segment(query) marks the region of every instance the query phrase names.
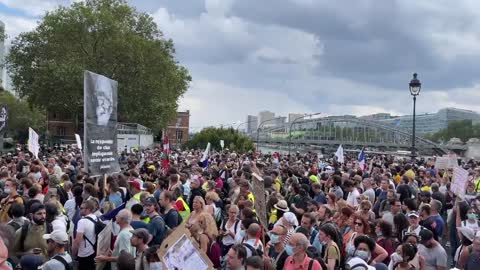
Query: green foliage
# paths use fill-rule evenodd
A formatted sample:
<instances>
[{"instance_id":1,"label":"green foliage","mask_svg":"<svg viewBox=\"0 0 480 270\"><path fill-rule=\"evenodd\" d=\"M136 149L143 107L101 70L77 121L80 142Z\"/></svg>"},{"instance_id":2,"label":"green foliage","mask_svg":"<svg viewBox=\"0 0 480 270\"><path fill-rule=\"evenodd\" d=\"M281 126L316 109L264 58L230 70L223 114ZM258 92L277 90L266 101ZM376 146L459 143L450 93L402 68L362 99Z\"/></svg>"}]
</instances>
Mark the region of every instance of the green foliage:
<instances>
[{"instance_id":1,"label":"green foliage","mask_svg":"<svg viewBox=\"0 0 480 270\"><path fill-rule=\"evenodd\" d=\"M104 75L119 82L118 97L118 117L120 121L136 122L151 128L157 133L176 113L178 100L187 90L191 78L187 70L179 65L174 56L175 52L173 41L165 39L150 15L137 11L128 5L125 0L87 0L73 3L70 7L60 7L44 16L35 30L20 34L13 42L7 61L12 82L21 98L26 98L30 104L35 104L57 111L64 110L70 112L75 118L83 113L83 71L87 70Z\"/></svg>"},{"instance_id":2,"label":"green foliage","mask_svg":"<svg viewBox=\"0 0 480 270\"><path fill-rule=\"evenodd\" d=\"M207 145L209 141L213 149L221 150L220 140L224 140L225 148L241 153L244 153L255 149L253 142L246 136L231 128L226 129L222 128L205 128L200 132L194 135L194 137L188 142L186 146L191 149L204 149Z\"/></svg>"},{"instance_id":3,"label":"green foliage","mask_svg":"<svg viewBox=\"0 0 480 270\"><path fill-rule=\"evenodd\" d=\"M471 120L463 120L459 121L454 121L450 123L447 128L439 131L431 135L427 136L430 140L437 142L446 142L453 138L458 138L465 142L469 140L467 139L474 138L480 138L480 124L473 124Z\"/></svg>"},{"instance_id":4,"label":"green foliage","mask_svg":"<svg viewBox=\"0 0 480 270\"><path fill-rule=\"evenodd\" d=\"M35 130L40 134L45 130L45 116L44 112L37 107L31 107L26 101L20 100L11 94L3 90L0 94L0 104L7 105L8 111L7 130L6 128L7 136L12 136L13 138L22 142L26 141L28 134L28 128L31 127Z\"/></svg>"}]
</instances>

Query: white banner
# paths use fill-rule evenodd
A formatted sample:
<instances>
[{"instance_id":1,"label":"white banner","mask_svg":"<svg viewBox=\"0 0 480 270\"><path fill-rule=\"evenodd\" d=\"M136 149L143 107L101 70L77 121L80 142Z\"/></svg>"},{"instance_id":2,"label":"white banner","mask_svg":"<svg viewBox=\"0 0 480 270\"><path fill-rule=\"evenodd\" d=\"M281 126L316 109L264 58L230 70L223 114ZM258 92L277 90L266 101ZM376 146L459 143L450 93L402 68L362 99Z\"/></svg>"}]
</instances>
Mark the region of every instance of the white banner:
<instances>
[{"instance_id":1,"label":"white banner","mask_svg":"<svg viewBox=\"0 0 480 270\"><path fill-rule=\"evenodd\" d=\"M223 151L224 145L224 140L220 140L220 144Z\"/></svg>"},{"instance_id":2,"label":"white banner","mask_svg":"<svg viewBox=\"0 0 480 270\"><path fill-rule=\"evenodd\" d=\"M40 149L39 142L39 137L37 133L31 128L29 128L29 136L28 145L28 149L38 160L39 147Z\"/></svg>"},{"instance_id":3,"label":"white banner","mask_svg":"<svg viewBox=\"0 0 480 270\"><path fill-rule=\"evenodd\" d=\"M82 146L81 139L79 134L75 134L76 142L78 149L82 150Z\"/></svg>"},{"instance_id":4,"label":"white banner","mask_svg":"<svg viewBox=\"0 0 480 270\"><path fill-rule=\"evenodd\" d=\"M460 167L455 167L453 170L453 178L452 183L450 188L452 192L462 198L464 197L468 180L468 171Z\"/></svg>"}]
</instances>

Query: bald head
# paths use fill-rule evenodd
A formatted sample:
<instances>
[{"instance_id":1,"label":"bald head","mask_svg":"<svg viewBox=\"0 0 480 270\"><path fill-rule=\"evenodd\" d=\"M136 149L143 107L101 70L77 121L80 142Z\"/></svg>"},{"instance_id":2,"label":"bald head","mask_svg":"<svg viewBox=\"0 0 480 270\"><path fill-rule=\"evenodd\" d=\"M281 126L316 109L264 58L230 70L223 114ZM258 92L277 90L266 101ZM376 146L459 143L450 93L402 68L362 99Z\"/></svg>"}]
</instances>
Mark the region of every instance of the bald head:
<instances>
[{"instance_id":1,"label":"bald head","mask_svg":"<svg viewBox=\"0 0 480 270\"><path fill-rule=\"evenodd\" d=\"M306 251L309 245L309 241L305 235L301 233L293 233L289 241L289 244L294 247L297 247L303 250L304 251Z\"/></svg>"},{"instance_id":2,"label":"bald head","mask_svg":"<svg viewBox=\"0 0 480 270\"><path fill-rule=\"evenodd\" d=\"M251 237L256 237L259 233L261 229L261 228L258 223L253 223L248 227L247 232L248 236Z\"/></svg>"}]
</instances>

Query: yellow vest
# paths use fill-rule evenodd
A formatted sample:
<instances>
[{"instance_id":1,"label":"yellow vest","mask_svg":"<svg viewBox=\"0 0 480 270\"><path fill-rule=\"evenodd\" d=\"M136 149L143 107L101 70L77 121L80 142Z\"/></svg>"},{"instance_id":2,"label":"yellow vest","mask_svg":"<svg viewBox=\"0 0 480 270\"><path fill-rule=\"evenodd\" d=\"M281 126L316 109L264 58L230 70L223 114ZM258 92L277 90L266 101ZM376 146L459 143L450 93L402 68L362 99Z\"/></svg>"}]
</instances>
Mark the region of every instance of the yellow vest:
<instances>
[{"instance_id":1,"label":"yellow vest","mask_svg":"<svg viewBox=\"0 0 480 270\"><path fill-rule=\"evenodd\" d=\"M184 221L188 219L190 215L191 212L189 207L188 205L180 195L177 199L177 202L180 201L182 202L183 208L186 209L182 211L178 211L180 215Z\"/></svg>"}]
</instances>

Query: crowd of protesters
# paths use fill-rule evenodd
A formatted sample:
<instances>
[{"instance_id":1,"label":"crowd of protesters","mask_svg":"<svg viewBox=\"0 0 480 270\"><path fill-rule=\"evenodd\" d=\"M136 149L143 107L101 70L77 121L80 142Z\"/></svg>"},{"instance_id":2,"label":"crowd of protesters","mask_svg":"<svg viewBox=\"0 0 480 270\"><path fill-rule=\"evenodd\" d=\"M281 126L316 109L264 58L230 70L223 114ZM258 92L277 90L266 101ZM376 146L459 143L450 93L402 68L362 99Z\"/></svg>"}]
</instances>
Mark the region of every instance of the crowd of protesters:
<instances>
[{"instance_id":1,"label":"crowd of protesters","mask_svg":"<svg viewBox=\"0 0 480 270\"><path fill-rule=\"evenodd\" d=\"M206 161L202 159L202 151L172 151L167 158L158 148L121 154L119 161L123 171L106 176L94 177L87 173L81 153L74 149L41 149L39 160L19 145L16 151L4 155L0 160L0 269L120 269L165 269L157 252L163 241L180 225L188 229L200 252L204 253L216 269L247 270L279 269L330 270L339 269L362 270L442 270L454 267L467 270L480 269L480 239L478 215L480 211L480 165L474 161L461 162L460 166L469 171L469 179L464 196L457 196L450 189L453 171L436 169L432 160L411 160L382 155L368 155L367 164L363 169L355 157L346 157L342 164L331 158L320 158L314 153L288 155L253 153L239 154L229 151L211 152ZM263 180L268 224L260 224L252 183L253 177Z\"/></svg>"}]
</instances>

